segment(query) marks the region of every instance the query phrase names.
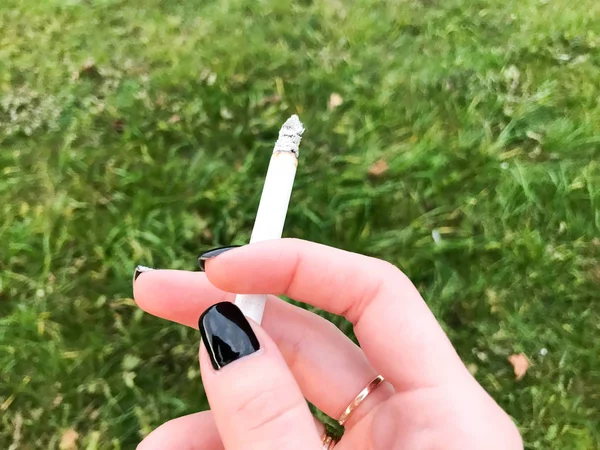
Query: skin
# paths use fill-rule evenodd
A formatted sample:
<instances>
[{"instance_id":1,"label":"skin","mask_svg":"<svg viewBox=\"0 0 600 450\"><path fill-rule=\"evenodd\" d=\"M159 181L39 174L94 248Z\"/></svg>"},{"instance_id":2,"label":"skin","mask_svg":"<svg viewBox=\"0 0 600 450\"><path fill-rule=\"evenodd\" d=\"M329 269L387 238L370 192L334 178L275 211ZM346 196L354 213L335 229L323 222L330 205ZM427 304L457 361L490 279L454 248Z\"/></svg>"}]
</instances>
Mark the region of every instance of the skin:
<instances>
[{"instance_id":1,"label":"skin","mask_svg":"<svg viewBox=\"0 0 600 450\"><path fill-rule=\"evenodd\" d=\"M387 380L365 400L345 424L345 433L335 450L456 449L523 449L522 439L512 420L481 387L466 369L447 337L415 287L400 270L383 261L302 240L284 239L253 244L228 251L206 262L206 273L162 270L143 273L134 283L135 300L140 307L151 314L195 328L199 315L214 303L234 299L234 293L273 293L268 299L262 326L251 323L261 345L261 351L234 362L218 371L213 370L203 345L199 355L202 377L211 410L172 420L151 433L139 446L138 450L171 449L208 450L321 449L322 426L314 421L306 404L305 398L333 418L338 418L353 398L379 373ZM306 310L290 305L274 295L283 295L345 317L352 323L361 347L357 346L328 321Z\"/></svg>"}]
</instances>

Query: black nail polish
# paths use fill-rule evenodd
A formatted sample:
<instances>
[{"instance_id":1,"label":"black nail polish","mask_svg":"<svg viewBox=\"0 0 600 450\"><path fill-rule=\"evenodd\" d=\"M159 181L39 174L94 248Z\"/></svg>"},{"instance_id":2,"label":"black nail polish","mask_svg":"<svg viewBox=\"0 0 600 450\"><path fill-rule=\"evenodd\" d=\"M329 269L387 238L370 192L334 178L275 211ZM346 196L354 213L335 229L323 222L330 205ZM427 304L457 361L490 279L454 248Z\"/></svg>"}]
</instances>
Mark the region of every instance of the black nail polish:
<instances>
[{"instance_id":1,"label":"black nail polish","mask_svg":"<svg viewBox=\"0 0 600 450\"><path fill-rule=\"evenodd\" d=\"M134 275L134 281L137 280L137 279L142 273L155 270L155 269L148 267L140 265L139 265L135 268Z\"/></svg>"},{"instance_id":2,"label":"black nail polish","mask_svg":"<svg viewBox=\"0 0 600 450\"><path fill-rule=\"evenodd\" d=\"M198 258L198 263L201 271L205 272L205 263L206 261L215 257L223 253L232 249L240 247L239 244L235 246L229 246L217 248L208 251L202 254Z\"/></svg>"},{"instance_id":3,"label":"black nail polish","mask_svg":"<svg viewBox=\"0 0 600 450\"><path fill-rule=\"evenodd\" d=\"M221 302L210 307L199 317L199 329L204 343L210 356L211 363L216 371L235 361L259 350L260 344L249 323L239 308L231 302Z\"/></svg>"}]
</instances>

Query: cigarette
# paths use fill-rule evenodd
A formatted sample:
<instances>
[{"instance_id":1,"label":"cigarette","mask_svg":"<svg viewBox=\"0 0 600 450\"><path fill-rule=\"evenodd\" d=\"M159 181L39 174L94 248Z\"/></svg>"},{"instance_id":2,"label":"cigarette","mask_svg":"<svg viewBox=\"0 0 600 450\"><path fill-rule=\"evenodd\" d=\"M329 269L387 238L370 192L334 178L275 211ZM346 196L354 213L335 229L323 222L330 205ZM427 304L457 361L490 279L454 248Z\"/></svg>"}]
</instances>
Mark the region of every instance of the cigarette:
<instances>
[{"instance_id":1,"label":"cigarette","mask_svg":"<svg viewBox=\"0 0 600 450\"><path fill-rule=\"evenodd\" d=\"M304 129L297 115L293 115L282 125L269 164L250 241L252 243L281 238L298 163L299 146ZM260 324L263 316L267 296L263 294L237 294L235 303L247 317Z\"/></svg>"}]
</instances>

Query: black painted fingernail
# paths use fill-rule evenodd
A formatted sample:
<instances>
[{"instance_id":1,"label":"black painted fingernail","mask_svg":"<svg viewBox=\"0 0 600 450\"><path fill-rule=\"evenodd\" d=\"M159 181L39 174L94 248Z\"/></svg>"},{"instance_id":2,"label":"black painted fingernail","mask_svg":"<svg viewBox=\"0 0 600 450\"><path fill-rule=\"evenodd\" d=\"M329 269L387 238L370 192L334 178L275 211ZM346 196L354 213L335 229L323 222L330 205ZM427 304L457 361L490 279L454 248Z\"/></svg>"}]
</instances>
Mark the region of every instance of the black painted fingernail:
<instances>
[{"instance_id":1,"label":"black painted fingernail","mask_svg":"<svg viewBox=\"0 0 600 450\"><path fill-rule=\"evenodd\" d=\"M229 246L217 248L208 251L202 254L198 258L198 263L201 271L205 272L205 263L206 261L232 249L240 247L238 244L234 246Z\"/></svg>"},{"instance_id":2,"label":"black painted fingernail","mask_svg":"<svg viewBox=\"0 0 600 450\"><path fill-rule=\"evenodd\" d=\"M139 265L135 268L134 275L134 281L137 280L137 279L142 273L155 270L155 269L148 267L140 265Z\"/></svg>"},{"instance_id":3,"label":"black painted fingernail","mask_svg":"<svg viewBox=\"0 0 600 450\"><path fill-rule=\"evenodd\" d=\"M247 319L236 305L230 302L221 302L210 307L199 317L199 330L210 357L211 363L216 371L235 361L259 350L260 344Z\"/></svg>"}]
</instances>

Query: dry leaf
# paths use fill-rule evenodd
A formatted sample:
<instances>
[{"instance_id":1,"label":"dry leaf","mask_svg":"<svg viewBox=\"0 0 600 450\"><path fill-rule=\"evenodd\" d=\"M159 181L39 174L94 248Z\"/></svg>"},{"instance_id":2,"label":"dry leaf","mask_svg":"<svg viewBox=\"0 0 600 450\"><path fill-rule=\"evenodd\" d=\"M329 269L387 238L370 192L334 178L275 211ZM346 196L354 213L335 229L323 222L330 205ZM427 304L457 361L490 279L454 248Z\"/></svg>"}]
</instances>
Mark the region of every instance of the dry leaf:
<instances>
[{"instance_id":1,"label":"dry leaf","mask_svg":"<svg viewBox=\"0 0 600 450\"><path fill-rule=\"evenodd\" d=\"M388 171L389 167L388 163L385 160L381 159L369 167L368 171L369 175L373 176L378 177L382 175L386 172Z\"/></svg>"},{"instance_id":2,"label":"dry leaf","mask_svg":"<svg viewBox=\"0 0 600 450\"><path fill-rule=\"evenodd\" d=\"M530 365L530 363L528 359L524 353L514 354L508 357L508 361L510 362L514 369L516 380L521 380L525 375Z\"/></svg>"},{"instance_id":3,"label":"dry leaf","mask_svg":"<svg viewBox=\"0 0 600 450\"><path fill-rule=\"evenodd\" d=\"M77 450L77 440L79 435L74 429L70 429L65 431L62 435L59 446L60 450Z\"/></svg>"},{"instance_id":4,"label":"dry leaf","mask_svg":"<svg viewBox=\"0 0 600 450\"><path fill-rule=\"evenodd\" d=\"M343 98L337 93L332 93L330 96L328 103L328 110L331 111L338 107L339 106L343 103Z\"/></svg>"},{"instance_id":5,"label":"dry leaf","mask_svg":"<svg viewBox=\"0 0 600 450\"><path fill-rule=\"evenodd\" d=\"M112 122L112 126L113 130L120 134L123 133L125 127L125 123L124 119L117 119Z\"/></svg>"},{"instance_id":6,"label":"dry leaf","mask_svg":"<svg viewBox=\"0 0 600 450\"><path fill-rule=\"evenodd\" d=\"M175 114L170 117L169 122L170 123L172 124L180 122L181 119L179 115Z\"/></svg>"}]
</instances>

